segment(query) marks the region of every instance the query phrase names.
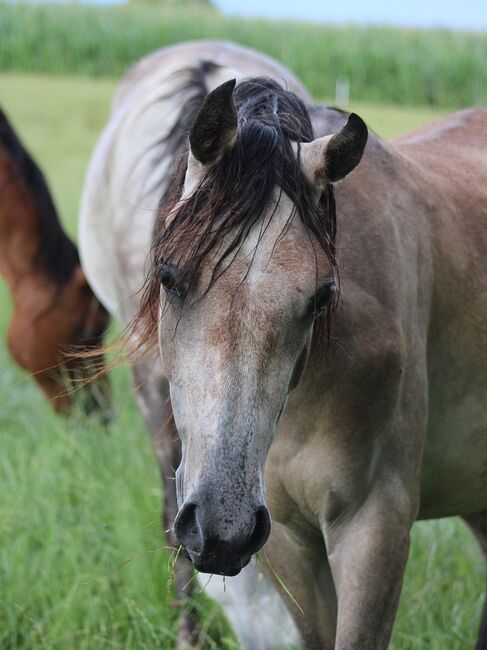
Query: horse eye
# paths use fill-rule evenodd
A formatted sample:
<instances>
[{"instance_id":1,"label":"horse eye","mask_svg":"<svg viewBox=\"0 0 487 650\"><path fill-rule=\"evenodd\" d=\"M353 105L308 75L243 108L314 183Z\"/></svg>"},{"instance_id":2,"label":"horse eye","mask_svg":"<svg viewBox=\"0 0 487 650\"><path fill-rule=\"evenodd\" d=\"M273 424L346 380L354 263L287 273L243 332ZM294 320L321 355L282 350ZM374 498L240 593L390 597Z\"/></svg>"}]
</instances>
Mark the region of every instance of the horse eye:
<instances>
[{"instance_id":1,"label":"horse eye","mask_svg":"<svg viewBox=\"0 0 487 650\"><path fill-rule=\"evenodd\" d=\"M334 280L328 282L319 289L315 295L312 303L313 307L314 317L318 317L325 310L336 291L336 285Z\"/></svg>"},{"instance_id":2,"label":"horse eye","mask_svg":"<svg viewBox=\"0 0 487 650\"><path fill-rule=\"evenodd\" d=\"M168 295L181 298L186 294L178 277L178 272L177 268L169 264L161 262L158 271L160 283Z\"/></svg>"}]
</instances>

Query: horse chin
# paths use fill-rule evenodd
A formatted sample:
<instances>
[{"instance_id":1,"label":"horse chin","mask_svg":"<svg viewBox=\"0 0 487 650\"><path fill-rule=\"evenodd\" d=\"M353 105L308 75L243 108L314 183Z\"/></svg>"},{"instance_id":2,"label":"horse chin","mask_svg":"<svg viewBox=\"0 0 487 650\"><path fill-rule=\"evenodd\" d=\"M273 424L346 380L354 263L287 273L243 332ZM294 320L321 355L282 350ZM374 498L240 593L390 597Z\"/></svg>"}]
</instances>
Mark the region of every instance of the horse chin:
<instances>
[{"instance_id":1,"label":"horse chin","mask_svg":"<svg viewBox=\"0 0 487 650\"><path fill-rule=\"evenodd\" d=\"M195 569L201 573L231 577L238 575L249 563L252 555L249 555L242 558L233 558L223 559L216 554L204 554L199 555L194 553L187 553Z\"/></svg>"}]
</instances>

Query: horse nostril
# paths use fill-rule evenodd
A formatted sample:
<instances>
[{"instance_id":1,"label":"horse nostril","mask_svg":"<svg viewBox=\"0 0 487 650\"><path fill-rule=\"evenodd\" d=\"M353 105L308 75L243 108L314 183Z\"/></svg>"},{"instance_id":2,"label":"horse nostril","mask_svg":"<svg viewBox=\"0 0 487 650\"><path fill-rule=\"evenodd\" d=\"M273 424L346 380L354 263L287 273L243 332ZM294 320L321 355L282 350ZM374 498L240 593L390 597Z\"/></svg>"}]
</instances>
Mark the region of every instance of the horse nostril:
<instances>
[{"instance_id":1,"label":"horse nostril","mask_svg":"<svg viewBox=\"0 0 487 650\"><path fill-rule=\"evenodd\" d=\"M256 511L254 527L250 536L248 539L245 550L246 554L250 555L256 553L266 542L269 536L271 528L270 516L268 510L264 505Z\"/></svg>"},{"instance_id":2,"label":"horse nostril","mask_svg":"<svg viewBox=\"0 0 487 650\"><path fill-rule=\"evenodd\" d=\"M198 506L193 503L185 503L176 518L174 527L177 540L187 549L195 553L199 553L203 550L204 540L200 523L198 519Z\"/></svg>"}]
</instances>

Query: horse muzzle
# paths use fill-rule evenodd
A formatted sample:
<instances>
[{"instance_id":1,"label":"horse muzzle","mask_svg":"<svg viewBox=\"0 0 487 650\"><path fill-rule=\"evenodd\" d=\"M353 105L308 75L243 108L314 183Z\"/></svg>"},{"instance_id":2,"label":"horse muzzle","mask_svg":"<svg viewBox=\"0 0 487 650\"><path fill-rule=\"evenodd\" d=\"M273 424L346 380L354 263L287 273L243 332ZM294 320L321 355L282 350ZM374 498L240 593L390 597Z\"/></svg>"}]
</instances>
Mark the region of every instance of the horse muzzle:
<instances>
[{"instance_id":1,"label":"horse muzzle","mask_svg":"<svg viewBox=\"0 0 487 650\"><path fill-rule=\"evenodd\" d=\"M247 565L251 558L265 543L269 536L271 527L269 511L266 506L262 504L252 510L251 516L237 522L229 518L217 508L212 508L208 502L203 505L193 500L184 504L177 515L175 523L175 531L177 539L187 552L195 568L200 572L230 576L235 576Z\"/></svg>"}]
</instances>

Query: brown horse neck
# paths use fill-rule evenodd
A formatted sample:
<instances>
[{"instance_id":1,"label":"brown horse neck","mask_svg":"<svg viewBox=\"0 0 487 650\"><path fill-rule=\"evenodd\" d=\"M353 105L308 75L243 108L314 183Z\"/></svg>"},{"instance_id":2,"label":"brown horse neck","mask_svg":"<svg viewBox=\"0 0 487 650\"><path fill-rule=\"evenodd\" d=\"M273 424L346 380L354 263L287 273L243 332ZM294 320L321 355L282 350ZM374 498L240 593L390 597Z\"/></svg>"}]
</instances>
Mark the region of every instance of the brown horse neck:
<instances>
[{"instance_id":1,"label":"brown horse neck","mask_svg":"<svg viewBox=\"0 0 487 650\"><path fill-rule=\"evenodd\" d=\"M55 290L54 283L48 276L43 267L41 259L36 259L41 234L36 203L28 189L24 180L12 162L0 159L0 272L5 278L11 290L15 301L15 296L21 287L36 285L42 292L49 288L49 294Z\"/></svg>"}]
</instances>

